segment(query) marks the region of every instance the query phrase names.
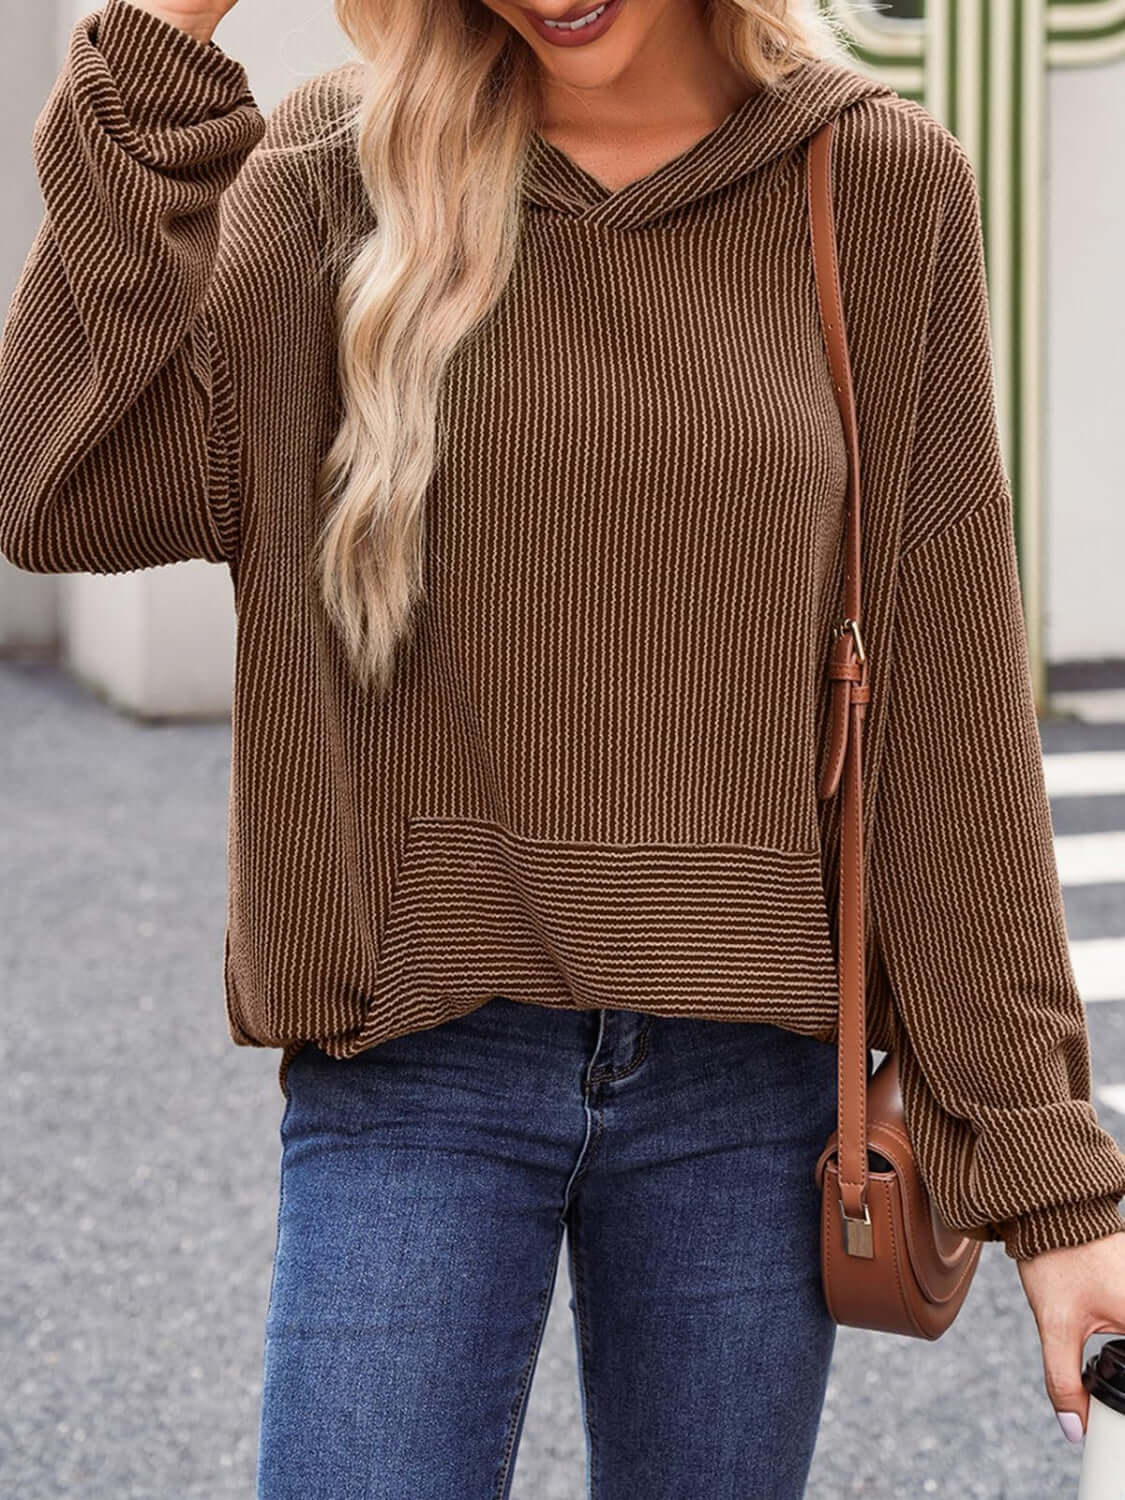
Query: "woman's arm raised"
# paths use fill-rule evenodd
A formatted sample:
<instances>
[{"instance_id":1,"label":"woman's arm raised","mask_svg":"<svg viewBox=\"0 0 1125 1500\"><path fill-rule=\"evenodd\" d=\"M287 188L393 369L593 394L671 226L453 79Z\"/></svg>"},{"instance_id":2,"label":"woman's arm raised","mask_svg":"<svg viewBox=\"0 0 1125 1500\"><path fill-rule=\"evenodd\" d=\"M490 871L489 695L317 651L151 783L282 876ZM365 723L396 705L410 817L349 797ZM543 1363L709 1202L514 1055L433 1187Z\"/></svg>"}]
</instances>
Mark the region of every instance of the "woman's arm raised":
<instances>
[{"instance_id":1,"label":"woman's arm raised","mask_svg":"<svg viewBox=\"0 0 1125 1500\"><path fill-rule=\"evenodd\" d=\"M0 552L21 569L38 572L117 572L195 558L235 564L238 546L240 477L238 429L225 350L216 341L210 304L220 249L220 198L234 186L239 245L224 247L223 274L237 283L239 256L253 256L282 227L291 257L300 240L314 254L316 217L298 157L287 156L243 167L258 142L272 133L282 105L267 125L249 89L244 67L219 48L130 0L110 0L77 23L64 66L35 124L32 144L46 211L10 304L0 343Z\"/></svg>"}]
</instances>

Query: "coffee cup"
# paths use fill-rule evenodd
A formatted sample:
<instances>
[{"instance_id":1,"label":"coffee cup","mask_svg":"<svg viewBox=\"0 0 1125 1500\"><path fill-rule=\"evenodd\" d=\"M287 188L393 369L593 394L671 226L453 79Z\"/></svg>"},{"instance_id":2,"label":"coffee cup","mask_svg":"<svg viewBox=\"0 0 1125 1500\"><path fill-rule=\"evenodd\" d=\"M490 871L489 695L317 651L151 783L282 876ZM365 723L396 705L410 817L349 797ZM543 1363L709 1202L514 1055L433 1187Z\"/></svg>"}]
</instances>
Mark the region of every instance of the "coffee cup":
<instances>
[{"instance_id":1,"label":"coffee cup","mask_svg":"<svg viewBox=\"0 0 1125 1500\"><path fill-rule=\"evenodd\" d=\"M1089 1395L1087 1424L1082 1456L1078 1500L1125 1500L1125 1338L1113 1338L1086 1362L1082 1377L1083 1386Z\"/></svg>"}]
</instances>

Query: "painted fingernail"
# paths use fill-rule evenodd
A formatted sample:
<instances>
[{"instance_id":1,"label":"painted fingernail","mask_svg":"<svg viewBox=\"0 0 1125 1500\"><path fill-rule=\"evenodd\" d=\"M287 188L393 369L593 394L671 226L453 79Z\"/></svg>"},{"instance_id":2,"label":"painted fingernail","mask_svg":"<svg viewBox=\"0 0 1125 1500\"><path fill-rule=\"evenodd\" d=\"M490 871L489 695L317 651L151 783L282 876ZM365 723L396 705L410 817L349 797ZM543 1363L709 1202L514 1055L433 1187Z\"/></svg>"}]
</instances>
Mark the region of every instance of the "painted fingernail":
<instances>
[{"instance_id":1,"label":"painted fingernail","mask_svg":"<svg viewBox=\"0 0 1125 1500\"><path fill-rule=\"evenodd\" d=\"M1068 1442L1075 1444L1081 1443L1084 1437L1080 1414L1067 1411L1056 1413L1062 1431Z\"/></svg>"}]
</instances>

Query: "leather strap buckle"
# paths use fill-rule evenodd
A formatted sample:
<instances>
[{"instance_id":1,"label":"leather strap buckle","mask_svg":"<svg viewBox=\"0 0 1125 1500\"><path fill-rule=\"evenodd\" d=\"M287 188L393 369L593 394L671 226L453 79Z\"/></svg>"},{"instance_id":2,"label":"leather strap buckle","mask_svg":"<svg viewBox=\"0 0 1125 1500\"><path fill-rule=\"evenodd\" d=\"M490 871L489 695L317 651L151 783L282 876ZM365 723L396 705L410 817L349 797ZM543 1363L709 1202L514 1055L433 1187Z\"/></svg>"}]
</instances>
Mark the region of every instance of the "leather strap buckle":
<instances>
[{"instance_id":1,"label":"leather strap buckle","mask_svg":"<svg viewBox=\"0 0 1125 1500\"><path fill-rule=\"evenodd\" d=\"M847 618L842 623L832 627L831 635L833 640L850 630L855 643L858 660L861 665L865 660L866 654L858 622L853 619Z\"/></svg>"},{"instance_id":2,"label":"leather strap buckle","mask_svg":"<svg viewBox=\"0 0 1125 1500\"><path fill-rule=\"evenodd\" d=\"M844 1248L847 1255L874 1258L873 1236L868 1203L864 1202L864 1215L862 1219L851 1217L845 1212L843 1198L838 1199L842 1220Z\"/></svg>"}]
</instances>

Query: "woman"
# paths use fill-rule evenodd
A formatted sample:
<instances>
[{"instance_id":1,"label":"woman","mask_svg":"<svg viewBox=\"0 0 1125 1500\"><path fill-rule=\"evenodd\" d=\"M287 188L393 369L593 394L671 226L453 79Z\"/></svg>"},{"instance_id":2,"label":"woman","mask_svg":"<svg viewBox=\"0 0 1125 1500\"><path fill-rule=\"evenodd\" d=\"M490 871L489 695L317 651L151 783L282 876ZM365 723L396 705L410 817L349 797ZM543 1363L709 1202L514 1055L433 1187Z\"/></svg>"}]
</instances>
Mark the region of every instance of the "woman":
<instances>
[{"instance_id":1,"label":"woman","mask_svg":"<svg viewBox=\"0 0 1125 1500\"><path fill-rule=\"evenodd\" d=\"M266 1338L258 1494L285 1497L506 1495L565 1225L571 1266L592 1494L793 1497L804 1491L834 1338L820 1286L814 1157L836 1120L835 800L817 801L827 642L839 615L845 452L817 316L803 188L808 137L833 118L835 193L864 465L865 632L873 676L864 770L872 839L873 1047L899 1046L907 1118L935 1204L951 1225L1004 1241L1039 1321L1050 1401L1081 1437L1083 1339L1125 1325L1125 1158L1092 1113L1086 1024L1069 961L1023 636L1007 480L997 441L977 186L961 146L925 109L849 68L813 14L781 0L617 0L585 11L554 0L337 0L336 13L362 60L303 81L264 121L240 66L211 37L233 0L112 0L79 22L33 141L47 211L5 324L0 392L0 547L20 568L110 572L198 557L229 565L238 611L225 984L232 1040L282 1049L282 1186Z\"/></svg>"}]
</instances>

